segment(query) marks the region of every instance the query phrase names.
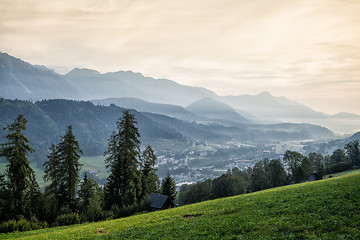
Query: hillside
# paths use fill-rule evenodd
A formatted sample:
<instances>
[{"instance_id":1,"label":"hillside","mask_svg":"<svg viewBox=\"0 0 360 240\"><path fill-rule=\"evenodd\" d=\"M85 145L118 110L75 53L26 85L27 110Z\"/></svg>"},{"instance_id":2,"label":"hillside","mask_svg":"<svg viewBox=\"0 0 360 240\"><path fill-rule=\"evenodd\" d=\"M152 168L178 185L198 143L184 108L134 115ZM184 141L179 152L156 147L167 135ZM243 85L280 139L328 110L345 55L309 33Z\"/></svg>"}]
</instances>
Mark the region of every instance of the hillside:
<instances>
[{"instance_id":1,"label":"hillside","mask_svg":"<svg viewBox=\"0 0 360 240\"><path fill-rule=\"evenodd\" d=\"M338 139L327 142L320 142L308 143L303 149L307 152L305 153L315 152L320 153L325 155L327 154L331 154L337 149L343 149L345 145L352 141L360 141L360 132L357 132L349 137L341 139Z\"/></svg>"},{"instance_id":2,"label":"hillside","mask_svg":"<svg viewBox=\"0 0 360 240\"><path fill-rule=\"evenodd\" d=\"M140 98L149 101L161 103L181 105L186 105L203 97L217 96L212 92L204 88L184 86L168 79L155 79L150 77L146 77L139 73L135 73L131 71L121 71L102 74L94 70L88 69L76 69L63 76L63 78L70 82L80 93L83 99L106 98L113 97L127 97Z\"/></svg>"},{"instance_id":3,"label":"hillside","mask_svg":"<svg viewBox=\"0 0 360 240\"><path fill-rule=\"evenodd\" d=\"M6 234L0 235L1 239L121 239L360 239L360 171L356 171L347 175L314 182L310 182L271 189L259 192L227 198L214 200L163 211L144 214L116 220L57 228L53 228L29 232Z\"/></svg>"},{"instance_id":4,"label":"hillside","mask_svg":"<svg viewBox=\"0 0 360 240\"><path fill-rule=\"evenodd\" d=\"M247 118L259 123L275 123L282 122L299 123L299 122L325 126L331 130L338 133L353 133L360 130L359 124L360 120L360 116L356 114L346 113L341 113L333 115L330 115L318 112L302 104L290 100L285 97L279 97L273 96L268 92L263 92L256 95L248 95L248 94L236 96L219 96L216 100L228 104L238 112ZM250 112L251 116L247 116Z\"/></svg>"},{"instance_id":5,"label":"hillside","mask_svg":"<svg viewBox=\"0 0 360 240\"><path fill-rule=\"evenodd\" d=\"M35 100L39 100L53 98L75 98L79 95L76 89L58 74L42 66L35 66L21 60L13 57L5 53L0 52L0 96L6 98L12 99Z\"/></svg>"},{"instance_id":6,"label":"hillside","mask_svg":"<svg viewBox=\"0 0 360 240\"><path fill-rule=\"evenodd\" d=\"M0 125L1 129L11 123L18 114L23 114L28 120L28 129L26 134L29 138L31 144L35 150L36 161L42 164L44 160L48 150L52 143L56 143L62 135L68 125L72 125L75 134L85 155L89 156L96 155L102 155L106 148L107 144L107 140L112 131L116 129L116 122L118 118L122 116L123 108L113 105L107 106L95 105L90 102L66 100L45 100L34 103L27 101L0 99ZM144 144L151 144L155 141L161 141L165 140L186 142L191 141L205 141L224 144L228 141L232 140L251 143L259 143L264 144L276 141L316 139L333 137L333 133L325 128L313 125L301 124L250 125L243 125L225 126L217 124L201 124L190 121L186 121L158 114L139 112L133 111L137 120L140 133ZM0 130L1 135L5 134Z\"/></svg>"},{"instance_id":7,"label":"hillside","mask_svg":"<svg viewBox=\"0 0 360 240\"><path fill-rule=\"evenodd\" d=\"M252 95L226 96L219 97L219 101L221 101L228 104L236 109L250 112L259 117L266 119L280 119L287 118L296 119L319 118L327 116L322 113L313 110L303 105L293 101L291 101L284 97L277 97L273 96L268 92L263 92L256 95Z\"/></svg>"},{"instance_id":8,"label":"hillside","mask_svg":"<svg viewBox=\"0 0 360 240\"><path fill-rule=\"evenodd\" d=\"M216 101L210 98L203 98L186 107L187 110L194 114L202 116L206 118L211 119L219 120L225 123L233 122L240 123L251 123L250 121L239 114L232 108L228 105L221 102Z\"/></svg>"},{"instance_id":9,"label":"hillside","mask_svg":"<svg viewBox=\"0 0 360 240\"><path fill-rule=\"evenodd\" d=\"M89 102L65 100L49 100L33 103L26 101L0 99L0 135L1 137L0 142L4 141L4 133L2 129L13 121L18 114L22 114L28 119L27 130L24 134L29 138L30 144L36 151L35 153L30 155L30 159L37 162L39 166L42 166L49 148L52 143L57 143L68 125L72 125L74 133L80 144L80 147L86 156L98 155L102 155L106 149L107 145L107 141L112 131L116 129L116 122L118 118L122 116L123 108L112 106L107 107L103 106L96 106ZM138 123L139 130L144 144L161 139L170 139L174 140L183 138L183 136L173 130L160 125L140 113L133 111Z\"/></svg>"},{"instance_id":10,"label":"hillside","mask_svg":"<svg viewBox=\"0 0 360 240\"><path fill-rule=\"evenodd\" d=\"M200 117L191 113L184 108L180 106L168 104L163 104L150 102L143 100L139 98L128 98L122 97L124 98L110 98L94 100L90 101L95 104L106 105L114 104L120 107L130 109L134 109L140 112L146 112L164 115L184 120L192 121L196 120L200 120L204 119Z\"/></svg>"}]
</instances>

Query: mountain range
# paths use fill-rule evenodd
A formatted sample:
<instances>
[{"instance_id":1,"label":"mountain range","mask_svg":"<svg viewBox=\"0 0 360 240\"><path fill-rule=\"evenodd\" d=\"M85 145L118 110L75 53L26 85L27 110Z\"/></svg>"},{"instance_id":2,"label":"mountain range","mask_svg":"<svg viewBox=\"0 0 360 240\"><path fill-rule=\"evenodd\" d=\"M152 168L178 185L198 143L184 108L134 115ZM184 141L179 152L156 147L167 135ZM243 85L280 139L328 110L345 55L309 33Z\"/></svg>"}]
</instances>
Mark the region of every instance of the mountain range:
<instances>
[{"instance_id":1,"label":"mountain range","mask_svg":"<svg viewBox=\"0 0 360 240\"><path fill-rule=\"evenodd\" d=\"M0 53L0 96L5 98L12 99L37 100L55 98L63 98L68 99L78 95L77 90L66 80L60 75L44 67L38 66L34 66L19 59L12 57L5 53Z\"/></svg>"},{"instance_id":2,"label":"mountain range","mask_svg":"<svg viewBox=\"0 0 360 240\"><path fill-rule=\"evenodd\" d=\"M201 122L215 122L227 125L235 123L256 124L284 123L286 122L315 124L326 127L338 133L352 133L360 130L360 116L355 114L343 113L335 115L329 115L315 111L308 107L283 97L275 97L266 91L256 95L220 96L205 88L184 86L167 79L156 79L129 71L121 71L102 74L94 70L76 68L64 75L58 74L54 71L43 66L33 65L22 60L0 52L0 96L7 99L19 99L35 101L47 99L60 99L91 100L95 103L108 105L112 103L125 108L133 108L140 111L162 114L183 120Z\"/></svg>"},{"instance_id":3,"label":"mountain range","mask_svg":"<svg viewBox=\"0 0 360 240\"><path fill-rule=\"evenodd\" d=\"M107 146L107 141L116 126L117 119L121 116L124 109L113 104L109 106L95 105L90 102L59 99L33 102L20 100L11 100L0 98L0 125L1 129L12 123L13 119L19 114L23 114L28 120L26 135L29 139L30 143L35 150L34 161L42 165L45 159L51 144L59 142L60 136L64 135L67 126L72 125L74 133L86 155L90 156L103 154ZM228 126L214 122L210 124L205 124L181 120L167 116L148 112L139 112L132 110L138 123L141 140L144 145L159 142L163 149L169 148L168 141L185 143L191 145L195 142L206 142L216 144L227 144L227 142L234 142L252 144L270 144L274 142L313 139L330 138L335 135L328 129L314 125L304 124L278 124L262 125L244 124ZM0 131L2 137L7 133Z\"/></svg>"}]
</instances>

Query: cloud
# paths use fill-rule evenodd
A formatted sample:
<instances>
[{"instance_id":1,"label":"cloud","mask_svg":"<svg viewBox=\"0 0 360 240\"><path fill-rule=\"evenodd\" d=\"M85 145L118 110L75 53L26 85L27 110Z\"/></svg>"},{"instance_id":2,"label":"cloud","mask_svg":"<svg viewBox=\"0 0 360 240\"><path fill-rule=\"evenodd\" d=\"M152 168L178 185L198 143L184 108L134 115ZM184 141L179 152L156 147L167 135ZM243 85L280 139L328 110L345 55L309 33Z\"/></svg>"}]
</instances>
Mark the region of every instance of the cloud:
<instances>
[{"instance_id":1,"label":"cloud","mask_svg":"<svg viewBox=\"0 0 360 240\"><path fill-rule=\"evenodd\" d=\"M169 78L188 85L199 85L210 88L219 94L230 94L257 93L267 89L277 95L284 95L297 100L306 102L311 97L310 105L324 106L333 100L333 96L344 99L349 96L360 101L358 91L360 83L360 65L358 53L360 49L360 1L321 0L317 1L308 0L298 1L276 0L272 1L262 0L247 1L227 0L199 0L195 1L183 0L168 1L164 0L145 1L121 0L72 0L56 1L34 0L23 1L17 0L0 0L0 45L2 50L35 64L42 64L64 72L74 67L84 67L93 68L103 72L123 69L141 72L148 76ZM316 95L320 92L321 97L316 101Z\"/></svg>"}]
</instances>

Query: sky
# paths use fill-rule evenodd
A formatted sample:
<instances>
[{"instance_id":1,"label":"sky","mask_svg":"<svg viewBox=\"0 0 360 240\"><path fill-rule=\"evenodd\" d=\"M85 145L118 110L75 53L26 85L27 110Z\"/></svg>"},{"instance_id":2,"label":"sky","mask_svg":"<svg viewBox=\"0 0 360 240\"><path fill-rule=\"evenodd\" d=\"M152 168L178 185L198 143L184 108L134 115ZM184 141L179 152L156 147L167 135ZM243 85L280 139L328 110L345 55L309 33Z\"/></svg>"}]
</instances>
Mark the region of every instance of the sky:
<instances>
[{"instance_id":1,"label":"sky","mask_svg":"<svg viewBox=\"0 0 360 240\"><path fill-rule=\"evenodd\" d=\"M155 78L167 78L184 85L205 87L220 95L257 94L267 90L275 96L283 96L311 107L315 110L331 114L342 112L360 113L360 0L200 0L63 0L59 1L41 0L0 0L0 50L30 63L44 65L63 74L76 67L94 69L103 73L124 70L130 70Z\"/></svg>"}]
</instances>

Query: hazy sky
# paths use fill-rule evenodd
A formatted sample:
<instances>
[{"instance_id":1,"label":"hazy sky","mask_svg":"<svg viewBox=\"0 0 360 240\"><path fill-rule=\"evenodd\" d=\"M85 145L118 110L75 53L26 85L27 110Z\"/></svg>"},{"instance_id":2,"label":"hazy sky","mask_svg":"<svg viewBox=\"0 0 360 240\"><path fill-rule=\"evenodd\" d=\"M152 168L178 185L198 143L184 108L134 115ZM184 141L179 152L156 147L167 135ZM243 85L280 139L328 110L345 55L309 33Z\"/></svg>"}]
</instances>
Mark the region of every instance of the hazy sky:
<instances>
[{"instance_id":1,"label":"hazy sky","mask_svg":"<svg viewBox=\"0 0 360 240\"><path fill-rule=\"evenodd\" d=\"M276 96L284 96L303 103L317 110L330 113L346 111L360 114L360 0L184 0L128 0L63 0L59 1L33 0L0 0L0 50L34 64L44 65L64 74L75 67L91 68L103 72L125 70L140 72L147 76L170 79L186 85L201 86L211 89L220 95L256 94L266 89Z\"/></svg>"}]
</instances>

